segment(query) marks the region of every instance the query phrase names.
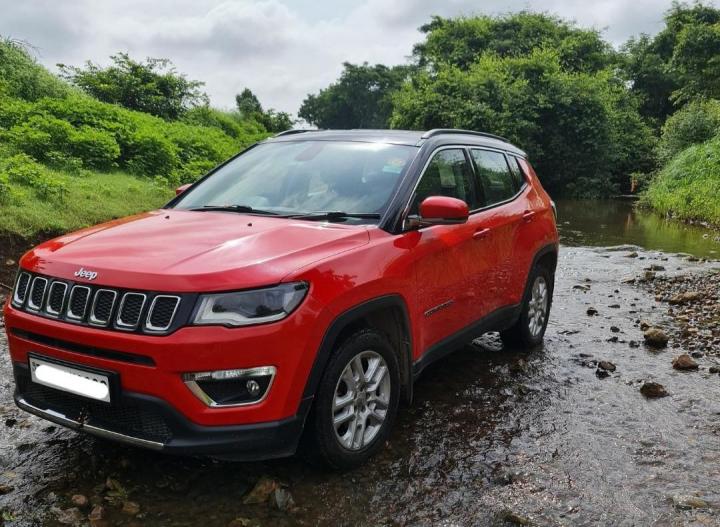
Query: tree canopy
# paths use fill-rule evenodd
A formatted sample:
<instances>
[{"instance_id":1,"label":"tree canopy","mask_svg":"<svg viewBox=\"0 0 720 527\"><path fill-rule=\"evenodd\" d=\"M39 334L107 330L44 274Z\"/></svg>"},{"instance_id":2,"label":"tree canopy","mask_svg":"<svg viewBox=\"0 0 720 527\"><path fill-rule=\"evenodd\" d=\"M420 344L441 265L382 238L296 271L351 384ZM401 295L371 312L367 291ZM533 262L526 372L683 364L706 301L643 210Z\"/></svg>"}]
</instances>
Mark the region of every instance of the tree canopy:
<instances>
[{"instance_id":1,"label":"tree canopy","mask_svg":"<svg viewBox=\"0 0 720 527\"><path fill-rule=\"evenodd\" d=\"M202 90L203 82L188 79L176 71L171 61L167 59L149 58L142 62L131 59L127 53L118 53L111 56L112 65L104 68L89 61L82 67L70 66L59 64L62 77L92 96L102 101L120 105L126 108L143 112L167 119L177 119L188 109L196 106L208 104L208 97Z\"/></svg>"}]
</instances>

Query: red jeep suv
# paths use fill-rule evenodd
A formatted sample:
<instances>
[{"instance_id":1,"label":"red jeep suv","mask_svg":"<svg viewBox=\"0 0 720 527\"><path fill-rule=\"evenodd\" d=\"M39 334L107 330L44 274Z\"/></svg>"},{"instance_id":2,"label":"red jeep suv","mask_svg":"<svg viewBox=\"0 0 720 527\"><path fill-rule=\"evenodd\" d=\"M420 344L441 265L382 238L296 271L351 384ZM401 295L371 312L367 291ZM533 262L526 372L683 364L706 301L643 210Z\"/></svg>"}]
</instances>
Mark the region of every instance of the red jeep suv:
<instances>
[{"instance_id":1,"label":"red jeep suv","mask_svg":"<svg viewBox=\"0 0 720 527\"><path fill-rule=\"evenodd\" d=\"M531 347L542 342L551 304L558 247L553 205L523 152L500 137L471 131L438 129L425 132L382 130L320 131L291 130L254 145L186 188L164 208L64 235L37 247L22 257L14 290L3 309L16 384L15 401L20 408L58 424L98 436L164 452L249 460L293 455L300 441L334 468L357 466L382 447L395 420L400 400L411 401L414 381L427 365L485 332L496 331L517 345Z\"/></svg>"}]
</instances>

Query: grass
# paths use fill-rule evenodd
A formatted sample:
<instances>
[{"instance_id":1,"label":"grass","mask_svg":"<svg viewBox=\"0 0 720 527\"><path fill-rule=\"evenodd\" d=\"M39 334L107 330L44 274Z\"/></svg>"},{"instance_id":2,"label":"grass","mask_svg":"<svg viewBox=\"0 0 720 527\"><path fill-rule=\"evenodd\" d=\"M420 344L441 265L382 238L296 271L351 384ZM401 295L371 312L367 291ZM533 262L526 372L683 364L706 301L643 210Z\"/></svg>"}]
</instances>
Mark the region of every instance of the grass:
<instances>
[{"instance_id":1,"label":"grass","mask_svg":"<svg viewBox=\"0 0 720 527\"><path fill-rule=\"evenodd\" d=\"M661 213L685 220L701 220L720 227L720 135L705 143L692 146L683 151L671 160L651 183L643 198L643 204L648 205Z\"/></svg>"},{"instance_id":2,"label":"grass","mask_svg":"<svg viewBox=\"0 0 720 527\"><path fill-rule=\"evenodd\" d=\"M0 205L0 233L19 236L30 239L47 234L59 234L113 219L160 207L172 198L174 192L169 188L155 184L152 180L144 179L121 172L112 172L108 173L92 172L79 176L70 175L62 172L51 171L65 182L66 190L61 197L42 199L33 188L18 185L13 186L10 197Z\"/></svg>"}]
</instances>

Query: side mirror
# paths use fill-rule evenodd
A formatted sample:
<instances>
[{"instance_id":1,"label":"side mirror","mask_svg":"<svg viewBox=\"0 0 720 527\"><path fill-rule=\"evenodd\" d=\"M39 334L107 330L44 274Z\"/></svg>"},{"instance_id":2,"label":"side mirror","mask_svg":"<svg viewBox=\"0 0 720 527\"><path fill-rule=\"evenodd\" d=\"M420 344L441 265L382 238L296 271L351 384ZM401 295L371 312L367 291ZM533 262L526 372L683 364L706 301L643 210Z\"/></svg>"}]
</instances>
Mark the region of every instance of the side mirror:
<instances>
[{"instance_id":1,"label":"side mirror","mask_svg":"<svg viewBox=\"0 0 720 527\"><path fill-rule=\"evenodd\" d=\"M421 203L419 209L420 214L419 217L408 218L411 226L449 225L466 223L469 216L469 212L467 204L462 200L455 198L443 196L430 196Z\"/></svg>"},{"instance_id":2,"label":"side mirror","mask_svg":"<svg viewBox=\"0 0 720 527\"><path fill-rule=\"evenodd\" d=\"M192 184L186 184L176 188L176 196L181 194L187 190Z\"/></svg>"}]
</instances>

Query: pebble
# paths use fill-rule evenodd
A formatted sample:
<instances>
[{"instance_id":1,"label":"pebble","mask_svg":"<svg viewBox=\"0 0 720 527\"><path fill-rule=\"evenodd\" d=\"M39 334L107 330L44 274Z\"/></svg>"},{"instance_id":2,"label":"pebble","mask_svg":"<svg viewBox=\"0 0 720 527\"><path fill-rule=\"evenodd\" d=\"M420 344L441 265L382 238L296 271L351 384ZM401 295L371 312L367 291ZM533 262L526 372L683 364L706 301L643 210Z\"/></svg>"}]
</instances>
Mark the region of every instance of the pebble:
<instances>
[{"instance_id":1,"label":"pebble","mask_svg":"<svg viewBox=\"0 0 720 527\"><path fill-rule=\"evenodd\" d=\"M672 364L673 368L679 370L698 370L698 363L693 360L688 354L683 354L673 359Z\"/></svg>"},{"instance_id":2,"label":"pebble","mask_svg":"<svg viewBox=\"0 0 720 527\"><path fill-rule=\"evenodd\" d=\"M668 394L663 385L655 382L645 382L640 389L641 394L648 398L658 398L667 396Z\"/></svg>"},{"instance_id":3,"label":"pebble","mask_svg":"<svg viewBox=\"0 0 720 527\"><path fill-rule=\"evenodd\" d=\"M88 498L84 495L80 494L76 494L71 497L71 501L76 507L83 508L87 506L89 502Z\"/></svg>"},{"instance_id":4,"label":"pebble","mask_svg":"<svg viewBox=\"0 0 720 527\"><path fill-rule=\"evenodd\" d=\"M672 497L672 501L676 509L684 510L704 508L708 508L709 507L708 503L704 500L696 496L688 495L677 495Z\"/></svg>"},{"instance_id":5,"label":"pebble","mask_svg":"<svg viewBox=\"0 0 720 527\"><path fill-rule=\"evenodd\" d=\"M595 316L599 314L598 310L597 309L593 307L589 307L586 312L588 316Z\"/></svg>"},{"instance_id":6,"label":"pebble","mask_svg":"<svg viewBox=\"0 0 720 527\"><path fill-rule=\"evenodd\" d=\"M252 504L258 504L267 502L269 498L280 486L278 482L266 476L262 476L248 495L243 498L243 504L249 505Z\"/></svg>"},{"instance_id":7,"label":"pebble","mask_svg":"<svg viewBox=\"0 0 720 527\"><path fill-rule=\"evenodd\" d=\"M122 513L132 516L139 514L140 510L140 506L138 503L131 501L124 501L122 508Z\"/></svg>"},{"instance_id":8,"label":"pebble","mask_svg":"<svg viewBox=\"0 0 720 527\"><path fill-rule=\"evenodd\" d=\"M653 327L646 330L643 335L646 343L650 346L657 348L661 348L666 346L669 340L668 336L662 329Z\"/></svg>"},{"instance_id":9,"label":"pebble","mask_svg":"<svg viewBox=\"0 0 720 527\"><path fill-rule=\"evenodd\" d=\"M598 368L604 370L611 372L617 371L616 370L616 366L614 363L607 361L600 361L598 364Z\"/></svg>"}]
</instances>

